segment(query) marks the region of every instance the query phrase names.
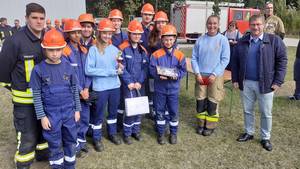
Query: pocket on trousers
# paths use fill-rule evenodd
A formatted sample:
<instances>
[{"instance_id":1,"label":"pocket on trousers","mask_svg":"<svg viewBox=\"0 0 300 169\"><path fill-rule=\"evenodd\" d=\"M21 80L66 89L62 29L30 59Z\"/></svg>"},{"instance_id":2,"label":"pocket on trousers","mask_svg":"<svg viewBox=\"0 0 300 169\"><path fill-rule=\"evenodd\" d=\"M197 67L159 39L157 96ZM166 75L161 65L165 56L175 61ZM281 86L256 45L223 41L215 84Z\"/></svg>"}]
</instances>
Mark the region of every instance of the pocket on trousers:
<instances>
[{"instance_id":1,"label":"pocket on trousers","mask_svg":"<svg viewBox=\"0 0 300 169\"><path fill-rule=\"evenodd\" d=\"M20 111L18 110L14 110L13 115L14 113L14 124L17 131L24 132L26 131L26 127L25 124L26 120L26 116L25 112Z\"/></svg>"}]
</instances>

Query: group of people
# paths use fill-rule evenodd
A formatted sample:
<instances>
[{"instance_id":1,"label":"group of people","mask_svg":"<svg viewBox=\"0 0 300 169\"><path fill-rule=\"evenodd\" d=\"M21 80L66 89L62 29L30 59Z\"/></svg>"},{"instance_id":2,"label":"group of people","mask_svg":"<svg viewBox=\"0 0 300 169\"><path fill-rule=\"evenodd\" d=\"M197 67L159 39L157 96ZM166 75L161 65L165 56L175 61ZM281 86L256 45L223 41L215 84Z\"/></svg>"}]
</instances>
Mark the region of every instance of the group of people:
<instances>
[{"instance_id":1,"label":"group of people","mask_svg":"<svg viewBox=\"0 0 300 169\"><path fill-rule=\"evenodd\" d=\"M29 168L34 159L39 160L49 160L51 168L75 168L76 157L88 152L86 136L90 134L95 151L100 152L104 150L102 128L106 125L109 140L116 145L123 143L132 144L132 138L138 141L142 141L141 126L141 115L127 116L124 106L125 99L147 95L154 119L157 136L157 142L162 145L166 143L166 133L171 133L168 137L170 144L176 144L179 121L179 102L180 80L186 75L186 61L184 55L178 48L176 43L177 35L176 28L170 24L167 14L162 11L156 12L151 4L147 3L143 5L141 12L142 22L135 20L129 22L127 33L121 30L123 16L121 10L115 9L110 11L108 18L102 19L94 30L95 24L93 16L89 14L82 14L76 19L69 19L64 22L63 27L45 28L45 9L37 3L31 3L26 6L26 25L11 37L5 40L3 46L0 57L0 62L4 64L1 69L0 80L4 86L12 91L14 123L17 134L18 144L15 159L17 168ZM224 71L231 60L231 66L233 87L241 89L245 119L245 132L237 140L241 142L253 139L254 129L254 103L258 99L261 116L261 145L268 151L272 150L270 135L272 123L272 113L273 94L283 82L286 71L287 58L285 47L280 37L275 35L264 32L265 19L260 15L252 15L249 21L250 33L243 36L228 32L223 35L219 32L220 18L212 14L206 21L207 32L197 40L193 49L191 63L196 78L195 91L198 126L196 130L199 135L208 136L212 135L219 120L219 102L224 98L223 77ZM241 38L231 43L226 37ZM160 70L167 70L173 72L168 74ZM122 132L122 140L119 136L118 132Z\"/></svg>"}]
</instances>

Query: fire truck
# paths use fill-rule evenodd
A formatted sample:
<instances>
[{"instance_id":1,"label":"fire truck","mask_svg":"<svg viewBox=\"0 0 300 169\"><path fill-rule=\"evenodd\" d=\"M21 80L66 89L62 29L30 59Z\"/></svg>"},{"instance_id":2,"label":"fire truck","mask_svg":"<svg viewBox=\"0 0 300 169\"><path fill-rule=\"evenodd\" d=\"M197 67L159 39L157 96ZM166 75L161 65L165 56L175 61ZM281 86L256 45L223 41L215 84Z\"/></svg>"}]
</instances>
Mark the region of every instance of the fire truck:
<instances>
[{"instance_id":1,"label":"fire truck","mask_svg":"<svg viewBox=\"0 0 300 169\"><path fill-rule=\"evenodd\" d=\"M171 9L170 14L171 23L175 26L178 32L178 37L182 39L186 39L188 43L189 42L194 42L198 37L207 32L206 25L206 21L209 16L213 13L213 8L214 2L206 1L187 1L181 2L177 1L171 5ZM227 28L230 21L235 20L237 23L240 32L243 33L249 29L249 20L250 16L260 13L260 10L251 8L244 8L244 3L233 3L223 2L219 4L220 12L220 32L224 32Z\"/></svg>"}]
</instances>

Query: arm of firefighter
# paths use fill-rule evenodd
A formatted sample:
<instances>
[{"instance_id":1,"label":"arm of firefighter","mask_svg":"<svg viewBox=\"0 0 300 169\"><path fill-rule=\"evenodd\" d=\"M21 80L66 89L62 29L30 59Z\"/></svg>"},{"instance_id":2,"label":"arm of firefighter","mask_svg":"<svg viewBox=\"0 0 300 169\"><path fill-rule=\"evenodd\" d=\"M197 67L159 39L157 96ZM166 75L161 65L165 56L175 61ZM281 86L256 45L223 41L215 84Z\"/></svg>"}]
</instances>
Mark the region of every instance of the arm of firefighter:
<instances>
[{"instance_id":1,"label":"arm of firefighter","mask_svg":"<svg viewBox=\"0 0 300 169\"><path fill-rule=\"evenodd\" d=\"M221 52L220 61L215 68L214 68L212 73L216 76L221 76L223 73L225 69L229 62L230 58L230 46L227 38L223 38L221 42L222 43L221 46Z\"/></svg>"},{"instance_id":2,"label":"arm of firefighter","mask_svg":"<svg viewBox=\"0 0 300 169\"><path fill-rule=\"evenodd\" d=\"M186 74L187 70L186 69L186 60L184 56L179 63L178 68L177 66L178 72L178 80L183 78Z\"/></svg>"},{"instance_id":3,"label":"arm of firefighter","mask_svg":"<svg viewBox=\"0 0 300 169\"><path fill-rule=\"evenodd\" d=\"M286 49L285 45L281 39L276 37L274 44L275 43L276 43L275 52L275 67L274 65L275 72L274 76L273 85L281 86L284 82L284 78L286 74L287 64L287 56Z\"/></svg>"},{"instance_id":4,"label":"arm of firefighter","mask_svg":"<svg viewBox=\"0 0 300 169\"><path fill-rule=\"evenodd\" d=\"M193 71L195 74L200 74L198 63L198 59L199 55L198 57L199 51L199 44L198 40L197 40L193 48L192 52L192 56L191 63Z\"/></svg>"},{"instance_id":5,"label":"arm of firefighter","mask_svg":"<svg viewBox=\"0 0 300 169\"><path fill-rule=\"evenodd\" d=\"M128 70L127 63L127 59L124 55L124 51L122 54L123 61L122 62L123 67L124 65L123 74L121 76L122 81L124 82L127 87L129 85L127 84L134 83L133 77L131 75L128 71L127 68Z\"/></svg>"},{"instance_id":6,"label":"arm of firefighter","mask_svg":"<svg viewBox=\"0 0 300 169\"><path fill-rule=\"evenodd\" d=\"M117 73L116 69L107 69L97 68L96 65L97 57L99 57L97 53L99 51L95 51L98 49L92 47L89 51L86 61L85 70L86 75L91 76L102 76L106 77L108 76L117 75Z\"/></svg>"},{"instance_id":7,"label":"arm of firefighter","mask_svg":"<svg viewBox=\"0 0 300 169\"><path fill-rule=\"evenodd\" d=\"M159 75L157 73L157 67L156 69L157 63L157 59L152 55L150 58L149 71L151 76L155 79L160 79Z\"/></svg>"},{"instance_id":8,"label":"arm of firefighter","mask_svg":"<svg viewBox=\"0 0 300 169\"><path fill-rule=\"evenodd\" d=\"M0 55L1 70L0 73L0 81L3 86L7 88L10 88L11 78L11 72L12 72L17 61L17 51L18 51L16 46L11 39L12 38L7 38L4 42Z\"/></svg>"},{"instance_id":9,"label":"arm of firefighter","mask_svg":"<svg viewBox=\"0 0 300 169\"><path fill-rule=\"evenodd\" d=\"M138 80L139 83L142 84L143 84L146 79L148 74L149 64L149 58L145 52L143 56L142 67L142 71Z\"/></svg>"}]
</instances>

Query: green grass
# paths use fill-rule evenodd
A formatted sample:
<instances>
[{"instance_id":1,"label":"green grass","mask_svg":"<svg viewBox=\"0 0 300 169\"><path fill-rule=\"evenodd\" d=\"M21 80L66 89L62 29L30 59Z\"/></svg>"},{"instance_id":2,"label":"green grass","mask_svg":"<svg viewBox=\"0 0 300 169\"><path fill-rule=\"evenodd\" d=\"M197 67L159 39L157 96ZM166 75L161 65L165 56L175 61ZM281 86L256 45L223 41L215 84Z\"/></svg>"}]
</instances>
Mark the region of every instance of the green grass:
<instances>
[{"instance_id":1,"label":"green grass","mask_svg":"<svg viewBox=\"0 0 300 169\"><path fill-rule=\"evenodd\" d=\"M300 125L300 119L299 112L300 106L299 102L293 102L288 100L284 97L275 97L274 101L273 114L272 142L274 146L274 150L270 152L265 151L259 144L259 113L256 114L256 132L254 140L246 143L239 143L235 141L239 134L243 132L243 113L238 90L234 90L232 95L233 99L232 112L229 113L230 96L231 96L230 90L226 89L226 94L225 98L220 105L220 122L214 134L210 137L206 137L200 136L195 133L196 121L195 117L194 78L190 75L188 91L185 88L185 77L182 82L182 89L180 93L180 129L178 135L178 145L172 145L168 144L163 146L157 144L155 134L153 127L153 121L147 119L143 119L142 128L143 142L138 142L134 141L132 145L123 145L116 146L111 143L105 138L104 141L105 151L100 153L95 152L89 143L90 152L84 157L77 160L77 168L82 169L104 169L117 168L121 169L130 168L139 169L143 168L150 169L213 169L217 168L228 169L246 169L250 168L257 169L279 169L283 168L290 169L300 169L300 133L298 128ZM13 157L16 148L15 133L12 120L12 114L11 95L4 89L0 87L0 104L1 108L0 127L0 168L14 168ZM35 162L32 169L41 169L48 168L48 163L44 162ZM289 48L289 51L294 49Z\"/></svg>"}]
</instances>

